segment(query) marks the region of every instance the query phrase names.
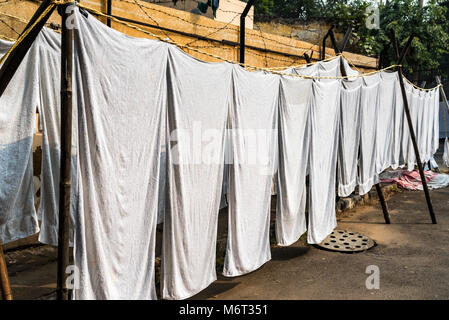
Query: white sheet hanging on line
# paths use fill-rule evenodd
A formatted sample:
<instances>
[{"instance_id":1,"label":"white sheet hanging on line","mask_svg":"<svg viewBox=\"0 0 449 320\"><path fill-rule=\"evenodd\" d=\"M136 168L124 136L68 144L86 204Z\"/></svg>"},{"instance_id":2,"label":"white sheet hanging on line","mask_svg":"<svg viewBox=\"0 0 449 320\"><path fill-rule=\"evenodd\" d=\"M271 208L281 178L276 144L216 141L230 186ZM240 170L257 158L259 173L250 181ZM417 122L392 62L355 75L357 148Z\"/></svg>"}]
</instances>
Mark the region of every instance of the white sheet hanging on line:
<instances>
[{"instance_id":1,"label":"white sheet hanging on line","mask_svg":"<svg viewBox=\"0 0 449 320\"><path fill-rule=\"evenodd\" d=\"M394 92L393 93L393 107L391 135L389 142L390 146L389 160L388 165L395 169L405 164L405 160L401 157L402 153L402 145L403 125L404 120L406 121L404 113L404 107L398 74L395 72L396 77L392 80Z\"/></svg>"},{"instance_id":2,"label":"white sheet hanging on line","mask_svg":"<svg viewBox=\"0 0 449 320\"><path fill-rule=\"evenodd\" d=\"M418 93L419 98L418 119L416 131L416 135L419 152L420 158L422 163L426 162L425 158L426 148L426 141L427 135L428 123L426 123L426 110L428 99L426 92L419 90Z\"/></svg>"},{"instance_id":3,"label":"white sheet hanging on line","mask_svg":"<svg viewBox=\"0 0 449 320\"><path fill-rule=\"evenodd\" d=\"M444 149L443 158L443 162L446 167L449 167L449 142L448 137L446 137L444 143Z\"/></svg>"},{"instance_id":4,"label":"white sheet hanging on line","mask_svg":"<svg viewBox=\"0 0 449 320\"><path fill-rule=\"evenodd\" d=\"M40 63L39 84L40 101L39 106L39 110L40 122L42 126L42 153L41 182L40 203L38 212L38 216L41 221L41 228L39 236L39 241L46 244L57 246L58 242L59 191L60 159L60 80L60 35L44 27L36 40L36 44L39 48ZM76 193L76 157L77 135L77 115L76 108L72 109L72 148L71 171L71 207L70 233L69 238L71 247L73 243L74 218L73 218Z\"/></svg>"},{"instance_id":5,"label":"white sheet hanging on line","mask_svg":"<svg viewBox=\"0 0 449 320\"><path fill-rule=\"evenodd\" d=\"M403 133L402 142L403 140L402 149L403 157L409 171L413 171L416 162L416 158L410 134L409 125L406 117L404 117L403 126ZM405 80L404 84L406 92L409 109L413 127L416 137L416 132L418 117L418 110L419 110L417 90Z\"/></svg>"},{"instance_id":6,"label":"white sheet hanging on line","mask_svg":"<svg viewBox=\"0 0 449 320\"><path fill-rule=\"evenodd\" d=\"M39 99L38 86L38 80L39 72L38 68L39 60L37 46L33 43L0 99L0 238L3 244L32 235L39 231L38 223L34 205L33 169L32 160L32 144L35 127L35 114ZM0 40L0 58L4 55L14 43Z\"/></svg>"},{"instance_id":7,"label":"white sheet hanging on line","mask_svg":"<svg viewBox=\"0 0 449 320\"><path fill-rule=\"evenodd\" d=\"M433 109L433 113L432 117L433 121L433 127L431 148L431 154L434 155L437 151L439 147L439 140L440 124L439 120L440 102L440 88L436 88L435 90L436 90L433 103L431 108Z\"/></svg>"},{"instance_id":8,"label":"white sheet hanging on line","mask_svg":"<svg viewBox=\"0 0 449 320\"><path fill-rule=\"evenodd\" d=\"M227 63L206 63L193 58L174 46L170 46L168 60L168 135L171 140L167 151L168 157L167 185L168 191L168 204L165 217L163 237L162 282L162 298L167 299L184 299L194 295L216 280L216 247L218 216L222 187L225 133L228 111L228 101L232 69L232 65Z\"/></svg>"},{"instance_id":9,"label":"white sheet hanging on line","mask_svg":"<svg viewBox=\"0 0 449 320\"><path fill-rule=\"evenodd\" d=\"M376 170L378 174L390 166L391 162L391 151L392 129L394 126L393 117L394 119L394 108L395 86L395 81L397 78L397 73L392 73L383 71L385 72L380 72L381 81L380 82L379 105L376 133Z\"/></svg>"},{"instance_id":10,"label":"white sheet hanging on line","mask_svg":"<svg viewBox=\"0 0 449 320\"><path fill-rule=\"evenodd\" d=\"M379 182L379 178L376 169L376 149L376 136L379 100L380 74L369 75L362 78L363 82L361 90L360 121L360 143L359 166L358 180L359 190L359 194L363 195L369 192L373 186Z\"/></svg>"},{"instance_id":11,"label":"white sheet hanging on line","mask_svg":"<svg viewBox=\"0 0 449 320\"><path fill-rule=\"evenodd\" d=\"M78 165L78 210L75 234L74 261L79 273L79 289L74 289L74 299L155 299L154 272L155 239L158 204L158 179L160 159L161 135L165 122L167 45L159 41L132 38L107 27L90 15L85 16L76 8L74 21L76 28L74 46L74 87L76 91L74 105L78 107L79 142Z\"/></svg>"},{"instance_id":12,"label":"white sheet hanging on line","mask_svg":"<svg viewBox=\"0 0 449 320\"><path fill-rule=\"evenodd\" d=\"M307 122L309 110L312 85L312 80L308 79L294 78L289 76L281 77L279 104L279 149L278 192L276 218L276 237L278 245L287 246L297 241L300 237L307 229L305 215L306 200L306 181L309 147L309 127Z\"/></svg>"},{"instance_id":13,"label":"white sheet hanging on line","mask_svg":"<svg viewBox=\"0 0 449 320\"><path fill-rule=\"evenodd\" d=\"M231 147L231 152L233 164L230 168L229 176L228 197L229 204L228 209L228 232L227 247L223 275L228 276L238 276L255 270L271 258L269 238L271 185L274 166L274 154L276 146L277 110L279 87L279 76L261 73L251 73L238 66L233 66L233 94L230 107Z\"/></svg>"},{"instance_id":14,"label":"white sheet hanging on line","mask_svg":"<svg viewBox=\"0 0 449 320\"><path fill-rule=\"evenodd\" d=\"M312 93L311 106L309 112L309 122L311 129L309 160L310 175L309 214L308 242L313 244L319 243L327 237L337 225L335 207L335 192L336 170L339 127L339 104L341 84L340 80L314 80L312 88Z\"/></svg>"},{"instance_id":15,"label":"white sheet hanging on line","mask_svg":"<svg viewBox=\"0 0 449 320\"><path fill-rule=\"evenodd\" d=\"M361 94L362 78L354 78L342 81L339 106L340 110L339 133L338 170L338 194L342 197L347 197L353 192L357 183L357 171L360 136L360 119Z\"/></svg>"}]
</instances>

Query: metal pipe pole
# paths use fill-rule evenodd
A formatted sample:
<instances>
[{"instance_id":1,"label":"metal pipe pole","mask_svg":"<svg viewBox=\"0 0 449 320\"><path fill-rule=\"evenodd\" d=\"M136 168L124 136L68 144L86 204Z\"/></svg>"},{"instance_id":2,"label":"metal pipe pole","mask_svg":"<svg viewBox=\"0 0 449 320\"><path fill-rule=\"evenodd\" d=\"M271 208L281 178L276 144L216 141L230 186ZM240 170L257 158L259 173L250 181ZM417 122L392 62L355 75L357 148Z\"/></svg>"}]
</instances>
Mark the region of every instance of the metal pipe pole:
<instances>
[{"instance_id":1,"label":"metal pipe pole","mask_svg":"<svg viewBox=\"0 0 449 320\"><path fill-rule=\"evenodd\" d=\"M112 12L112 0L107 0L107 15L111 16ZM108 16L107 21L107 26L110 27L111 27L111 20Z\"/></svg>"},{"instance_id":2,"label":"metal pipe pole","mask_svg":"<svg viewBox=\"0 0 449 320\"><path fill-rule=\"evenodd\" d=\"M340 53L344 53L343 52L345 49L349 40L350 36L352 32L352 26L349 26L345 34L340 47Z\"/></svg>"},{"instance_id":3,"label":"metal pipe pole","mask_svg":"<svg viewBox=\"0 0 449 320\"><path fill-rule=\"evenodd\" d=\"M375 186L378 196L381 206L383 213L384 219L386 224L390 224L390 218L387 204L384 197L382 190L380 186L380 183L376 183Z\"/></svg>"},{"instance_id":4,"label":"metal pipe pole","mask_svg":"<svg viewBox=\"0 0 449 320\"><path fill-rule=\"evenodd\" d=\"M2 295L2 299L5 300L12 300L12 294L9 281L6 263L4 257L4 256L1 239L0 241L0 290Z\"/></svg>"},{"instance_id":5,"label":"metal pipe pole","mask_svg":"<svg viewBox=\"0 0 449 320\"><path fill-rule=\"evenodd\" d=\"M304 57L307 63L310 64L311 63L311 59L309 55L306 53L304 53Z\"/></svg>"},{"instance_id":6,"label":"metal pipe pole","mask_svg":"<svg viewBox=\"0 0 449 320\"><path fill-rule=\"evenodd\" d=\"M447 100L445 92L441 82L441 80L439 76L436 76L436 81L439 86L440 84L440 91L446 106L446 110L447 110L449 116L449 104Z\"/></svg>"},{"instance_id":7,"label":"metal pipe pole","mask_svg":"<svg viewBox=\"0 0 449 320\"><path fill-rule=\"evenodd\" d=\"M420 156L412 121L407 97L403 78L402 67L396 67L399 77L399 79L406 117L407 119L410 135L412 142L420 175L430 216L433 224L437 223L433 208L431 201L429 192ZM401 64L410 46L414 36L413 34L410 36L406 46L402 51L401 57L399 55L398 46L395 35L394 30L391 30L391 38L396 56L398 65Z\"/></svg>"},{"instance_id":8,"label":"metal pipe pole","mask_svg":"<svg viewBox=\"0 0 449 320\"><path fill-rule=\"evenodd\" d=\"M67 24L67 20L73 12L70 8L74 3L58 7L58 10L62 17L61 66L61 147L60 170L59 197L59 219L58 242L57 290L57 300L68 300L68 289L66 285L67 274L66 270L69 264L69 230L70 194L71 150L72 120L72 90L73 48L73 39L74 33L73 28L69 28Z\"/></svg>"},{"instance_id":9,"label":"metal pipe pole","mask_svg":"<svg viewBox=\"0 0 449 320\"><path fill-rule=\"evenodd\" d=\"M245 19L249 11L253 4L254 4L255 0L249 0L240 17L240 55L239 59L240 63L245 63Z\"/></svg>"}]
</instances>

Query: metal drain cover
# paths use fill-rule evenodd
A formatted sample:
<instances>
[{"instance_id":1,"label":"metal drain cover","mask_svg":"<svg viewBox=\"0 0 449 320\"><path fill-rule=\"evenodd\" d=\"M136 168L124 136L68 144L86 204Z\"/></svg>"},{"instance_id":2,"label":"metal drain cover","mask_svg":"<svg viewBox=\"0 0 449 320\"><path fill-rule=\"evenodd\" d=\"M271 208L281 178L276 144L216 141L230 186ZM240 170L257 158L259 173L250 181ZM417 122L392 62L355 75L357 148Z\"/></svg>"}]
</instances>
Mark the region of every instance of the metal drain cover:
<instances>
[{"instance_id":1,"label":"metal drain cover","mask_svg":"<svg viewBox=\"0 0 449 320\"><path fill-rule=\"evenodd\" d=\"M367 250L374 246L374 241L370 238L366 236L359 233L345 230L338 230L336 229L322 242L316 246L329 250L344 252L359 252Z\"/></svg>"}]
</instances>

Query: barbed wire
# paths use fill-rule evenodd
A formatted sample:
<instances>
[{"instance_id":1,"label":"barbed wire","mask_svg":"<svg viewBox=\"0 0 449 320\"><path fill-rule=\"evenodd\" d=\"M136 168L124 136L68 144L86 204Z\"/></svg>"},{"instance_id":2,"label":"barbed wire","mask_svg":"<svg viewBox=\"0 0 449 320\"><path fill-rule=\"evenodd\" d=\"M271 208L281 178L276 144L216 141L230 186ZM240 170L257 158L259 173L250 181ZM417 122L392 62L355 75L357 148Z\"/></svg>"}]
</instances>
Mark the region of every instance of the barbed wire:
<instances>
[{"instance_id":1,"label":"barbed wire","mask_svg":"<svg viewBox=\"0 0 449 320\"><path fill-rule=\"evenodd\" d=\"M235 31L239 31L239 27L228 23L226 28L220 27L210 26L193 22L178 16L170 13L163 10L152 7L143 4L139 4L144 8L155 11L185 22L195 26L205 28L218 30L217 29L223 30L227 29L231 29ZM278 40L263 36L263 34L254 33L253 36L269 41L276 43L280 45L292 48L296 50L301 49L294 45L283 42ZM135 4L134 0L133 1L129 0L117 0L119 1L131 4ZM237 14L241 15L241 12L234 12ZM293 38L289 38L292 40L297 40Z\"/></svg>"}]
</instances>

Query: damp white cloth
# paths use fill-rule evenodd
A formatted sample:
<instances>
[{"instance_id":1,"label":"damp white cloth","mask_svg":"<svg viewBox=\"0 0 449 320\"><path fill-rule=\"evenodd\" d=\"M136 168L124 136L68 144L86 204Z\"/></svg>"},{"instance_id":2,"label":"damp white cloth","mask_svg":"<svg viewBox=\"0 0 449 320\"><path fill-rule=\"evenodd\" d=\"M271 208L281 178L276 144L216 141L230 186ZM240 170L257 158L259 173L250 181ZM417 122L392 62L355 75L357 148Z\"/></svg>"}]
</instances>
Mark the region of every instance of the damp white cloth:
<instances>
[{"instance_id":1,"label":"damp white cloth","mask_svg":"<svg viewBox=\"0 0 449 320\"><path fill-rule=\"evenodd\" d=\"M312 80L282 76L280 82L279 107L279 167L277 175L278 179L278 192L276 216L276 238L278 245L287 246L292 244L297 241L307 228L306 223L305 212L307 199L306 188L306 180L308 161L309 145L310 133L309 135L308 117L312 87Z\"/></svg>"},{"instance_id":2,"label":"damp white cloth","mask_svg":"<svg viewBox=\"0 0 449 320\"><path fill-rule=\"evenodd\" d=\"M377 150L376 145L377 116L378 110L379 98L380 74L375 74L373 75L365 76L362 78L363 84L362 82L360 105L360 143L359 166L358 176L359 194L363 195L369 192L373 186L379 182L379 178L376 169Z\"/></svg>"},{"instance_id":3,"label":"damp white cloth","mask_svg":"<svg viewBox=\"0 0 449 320\"><path fill-rule=\"evenodd\" d=\"M79 289L74 290L74 299L156 299L154 277L156 224L157 220L161 134L165 120L167 45L158 41L132 38L107 27L90 15L85 16L75 9L74 20L76 29L74 43L74 106L78 108L79 143L78 164L78 190L74 253L74 262L79 272Z\"/></svg>"},{"instance_id":4,"label":"damp white cloth","mask_svg":"<svg viewBox=\"0 0 449 320\"><path fill-rule=\"evenodd\" d=\"M386 165L390 166L394 169L404 165L405 163L404 159L401 157L402 153L402 143L403 127L403 123L405 119L404 110L404 106L403 101L398 74L394 73L395 77L393 77L393 93L392 102L393 106L392 123L390 142L390 151L389 155L390 157L388 162ZM383 95L382 91L380 95Z\"/></svg>"},{"instance_id":5,"label":"damp white cloth","mask_svg":"<svg viewBox=\"0 0 449 320\"><path fill-rule=\"evenodd\" d=\"M341 90L339 108L340 106L339 137L338 166L338 195L342 197L347 197L353 192L357 184L358 157L360 138L360 114L361 98L362 78L357 78L343 81Z\"/></svg>"},{"instance_id":6,"label":"damp white cloth","mask_svg":"<svg viewBox=\"0 0 449 320\"><path fill-rule=\"evenodd\" d=\"M40 203L38 213L38 217L41 222L39 241L46 244L57 246L58 242L59 198L60 152L61 139L60 134L60 58L61 54L60 49L60 35L49 29L43 28L34 43L39 47L39 94L40 98L38 107L42 132L42 153ZM71 170L71 195L70 226L69 242L72 247L73 245L74 216L73 218L76 193L76 166L77 126L77 110L73 107L72 114L72 147Z\"/></svg>"},{"instance_id":7,"label":"damp white cloth","mask_svg":"<svg viewBox=\"0 0 449 320\"><path fill-rule=\"evenodd\" d=\"M449 167L449 141L447 137L446 136L444 143L443 161L444 165L447 167Z\"/></svg>"},{"instance_id":8,"label":"damp white cloth","mask_svg":"<svg viewBox=\"0 0 449 320\"><path fill-rule=\"evenodd\" d=\"M205 288L216 279L216 249L217 229L222 187L225 134L227 118L232 66L228 63L209 63L196 60L176 47L170 45L168 59L168 129L167 136L170 140L167 152L168 158L167 185L168 193L163 232L162 287L162 298L167 299L184 299L192 296Z\"/></svg>"},{"instance_id":9,"label":"damp white cloth","mask_svg":"<svg viewBox=\"0 0 449 320\"><path fill-rule=\"evenodd\" d=\"M233 66L232 86L233 92L231 99L229 117L231 131L231 156L233 163L229 168L228 197L228 232L227 247L223 275L228 276L236 276L245 274L255 270L271 258L269 237L270 221L270 207L271 187L274 164L274 155L276 151L277 125L277 108L279 89L279 76L270 74L248 72L239 66Z\"/></svg>"},{"instance_id":10,"label":"damp white cloth","mask_svg":"<svg viewBox=\"0 0 449 320\"><path fill-rule=\"evenodd\" d=\"M397 73L392 73L384 71L380 73L381 80L379 90L379 105L376 133L376 170L378 174L390 166L392 155L392 150L391 152L392 145L391 143L393 134L392 134L394 126L394 108L395 86L395 82L397 79Z\"/></svg>"},{"instance_id":11,"label":"damp white cloth","mask_svg":"<svg viewBox=\"0 0 449 320\"><path fill-rule=\"evenodd\" d=\"M37 46L33 44L15 73L0 99L0 238L3 244L32 235L39 231L38 222L34 204L34 198L32 154L32 144L36 118L35 114L39 99L39 90L38 50ZM5 54L13 44L12 42L0 41L0 57Z\"/></svg>"},{"instance_id":12,"label":"damp white cloth","mask_svg":"<svg viewBox=\"0 0 449 320\"><path fill-rule=\"evenodd\" d=\"M335 197L337 153L338 146L339 124L339 104L341 84L340 80L314 80L312 87L312 98L309 113L309 123L311 130L309 160L310 175L309 214L308 242L314 244L319 243L327 237L333 230L336 226Z\"/></svg>"}]
</instances>

